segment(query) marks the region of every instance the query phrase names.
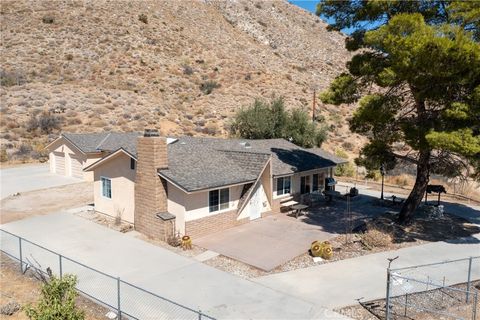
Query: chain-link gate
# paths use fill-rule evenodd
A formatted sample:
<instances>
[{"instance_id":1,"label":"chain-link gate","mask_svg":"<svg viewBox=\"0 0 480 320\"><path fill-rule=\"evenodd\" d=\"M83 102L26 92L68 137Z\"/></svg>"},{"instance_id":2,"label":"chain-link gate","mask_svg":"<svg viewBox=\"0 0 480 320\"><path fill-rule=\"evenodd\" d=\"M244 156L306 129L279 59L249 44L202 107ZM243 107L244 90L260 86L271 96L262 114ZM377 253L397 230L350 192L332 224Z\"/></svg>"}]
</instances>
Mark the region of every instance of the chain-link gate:
<instances>
[{"instance_id":1,"label":"chain-link gate","mask_svg":"<svg viewBox=\"0 0 480 320\"><path fill-rule=\"evenodd\" d=\"M475 280L480 279L480 257L471 257L469 258L403 268L387 269L386 320L403 319L431 318L436 319L471 319L475 320L480 312L479 295L479 291L475 286Z\"/></svg>"}]
</instances>

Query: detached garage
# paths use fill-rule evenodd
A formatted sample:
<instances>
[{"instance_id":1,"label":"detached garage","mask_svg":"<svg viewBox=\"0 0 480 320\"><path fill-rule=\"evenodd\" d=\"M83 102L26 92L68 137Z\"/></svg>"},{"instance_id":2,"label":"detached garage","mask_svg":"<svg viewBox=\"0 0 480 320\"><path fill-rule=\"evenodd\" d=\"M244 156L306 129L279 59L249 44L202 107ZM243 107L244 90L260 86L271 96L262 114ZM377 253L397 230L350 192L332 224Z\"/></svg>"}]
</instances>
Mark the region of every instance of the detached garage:
<instances>
[{"instance_id":1,"label":"detached garage","mask_svg":"<svg viewBox=\"0 0 480 320\"><path fill-rule=\"evenodd\" d=\"M106 155L110 154L113 150L117 150L119 146L127 144L134 143L139 133L125 133L106 132L102 133L92 133L82 134L64 133L45 148L49 151L50 172L57 174L83 179L87 181L93 181L93 172L84 172L83 169L88 166L99 160Z\"/></svg>"}]
</instances>

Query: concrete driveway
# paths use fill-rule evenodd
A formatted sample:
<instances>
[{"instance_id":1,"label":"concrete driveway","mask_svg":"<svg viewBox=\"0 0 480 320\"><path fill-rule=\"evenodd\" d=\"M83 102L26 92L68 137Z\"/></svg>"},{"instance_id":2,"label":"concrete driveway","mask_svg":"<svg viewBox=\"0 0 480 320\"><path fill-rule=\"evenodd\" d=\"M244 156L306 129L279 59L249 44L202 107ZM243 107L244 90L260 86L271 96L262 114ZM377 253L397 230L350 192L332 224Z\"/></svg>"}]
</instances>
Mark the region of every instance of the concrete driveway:
<instances>
[{"instance_id":1,"label":"concrete driveway","mask_svg":"<svg viewBox=\"0 0 480 320\"><path fill-rule=\"evenodd\" d=\"M0 179L1 183L0 194L0 199L3 199L18 192L20 193L35 190L53 187L75 183L81 182L81 179L73 178L50 173L48 164L34 164L30 165L25 165L17 167L2 169L0 169Z\"/></svg>"},{"instance_id":2,"label":"concrete driveway","mask_svg":"<svg viewBox=\"0 0 480 320\"><path fill-rule=\"evenodd\" d=\"M263 270L269 271L282 264L306 252L314 240L327 240L335 235L332 233L323 231L321 226L303 223L301 218L297 220L284 214L278 214L264 218L256 220L246 224L194 240L197 245L219 253L223 255L248 264Z\"/></svg>"},{"instance_id":3,"label":"concrete driveway","mask_svg":"<svg viewBox=\"0 0 480 320\"><path fill-rule=\"evenodd\" d=\"M197 245L219 253L223 255L248 264L263 270L269 271L308 251L312 242L316 240L323 241L344 233L350 222L354 226L358 225L366 219L385 212L385 208L372 205L370 196L359 196L352 204L352 212L350 216L345 215L346 202L341 200L336 201L328 205L322 204L317 207L308 209L308 214L302 215L297 219L283 213L256 220L246 224L194 240Z\"/></svg>"},{"instance_id":4,"label":"concrete driveway","mask_svg":"<svg viewBox=\"0 0 480 320\"><path fill-rule=\"evenodd\" d=\"M2 225L2 229L9 231L68 257L146 289L196 310L200 309L205 313L219 319L345 319L345 318L320 306L316 303L307 302L256 283L219 270L201 263L193 259L178 255L168 250L137 239L130 234L122 234L69 213L60 213L34 217ZM63 269L64 273L72 272L78 275L80 287L95 296L105 296L116 306L116 281L84 268L79 270L66 262ZM43 252L39 253L37 248L24 242L23 253L25 258L32 256L45 268L50 265L55 273L58 268L58 256ZM168 304L158 310L147 303L144 295L135 296L131 295L124 303L133 304L150 312L165 312L164 318L179 318L178 309ZM1 240L2 249L14 255L18 255L18 241L4 234ZM150 317L141 317L145 319L158 319L150 313Z\"/></svg>"}]
</instances>

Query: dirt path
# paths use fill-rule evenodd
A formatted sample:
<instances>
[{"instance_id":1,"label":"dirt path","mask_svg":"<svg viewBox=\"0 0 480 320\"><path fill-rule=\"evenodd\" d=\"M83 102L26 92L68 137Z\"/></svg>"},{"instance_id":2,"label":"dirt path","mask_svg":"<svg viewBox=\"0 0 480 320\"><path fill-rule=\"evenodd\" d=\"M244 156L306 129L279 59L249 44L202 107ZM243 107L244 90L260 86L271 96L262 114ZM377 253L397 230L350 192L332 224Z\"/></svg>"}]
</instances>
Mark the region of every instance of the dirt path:
<instances>
[{"instance_id":1,"label":"dirt path","mask_svg":"<svg viewBox=\"0 0 480 320\"><path fill-rule=\"evenodd\" d=\"M66 209L84 206L93 203L93 186L91 182L82 182L68 185L33 191L22 193L18 196L11 196L0 201L0 222L2 224L18 220L35 215L42 215Z\"/></svg>"}]
</instances>

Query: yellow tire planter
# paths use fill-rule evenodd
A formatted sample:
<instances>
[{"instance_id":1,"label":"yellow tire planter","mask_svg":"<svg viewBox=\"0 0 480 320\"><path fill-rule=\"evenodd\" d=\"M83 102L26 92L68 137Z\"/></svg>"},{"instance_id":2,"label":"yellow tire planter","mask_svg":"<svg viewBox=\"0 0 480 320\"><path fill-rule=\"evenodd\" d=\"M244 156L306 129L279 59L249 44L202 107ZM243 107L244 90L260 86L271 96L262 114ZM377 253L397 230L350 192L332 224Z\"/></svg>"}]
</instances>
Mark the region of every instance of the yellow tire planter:
<instances>
[{"instance_id":1,"label":"yellow tire planter","mask_svg":"<svg viewBox=\"0 0 480 320\"><path fill-rule=\"evenodd\" d=\"M310 250L312 255L315 257L320 257L327 260L331 259L333 256L333 252L332 245L327 241L319 242L321 241L316 241L312 242Z\"/></svg>"}]
</instances>

